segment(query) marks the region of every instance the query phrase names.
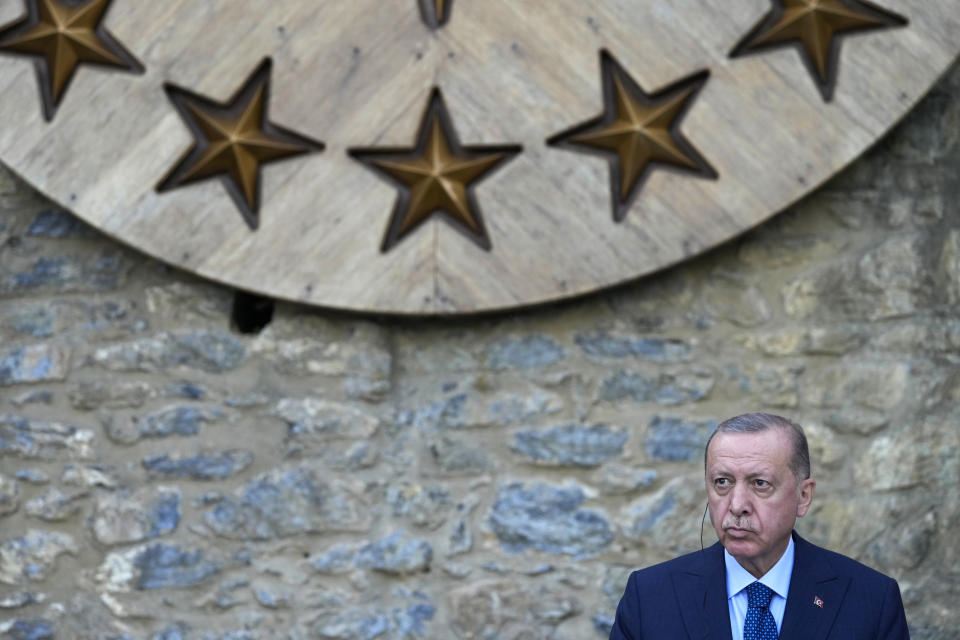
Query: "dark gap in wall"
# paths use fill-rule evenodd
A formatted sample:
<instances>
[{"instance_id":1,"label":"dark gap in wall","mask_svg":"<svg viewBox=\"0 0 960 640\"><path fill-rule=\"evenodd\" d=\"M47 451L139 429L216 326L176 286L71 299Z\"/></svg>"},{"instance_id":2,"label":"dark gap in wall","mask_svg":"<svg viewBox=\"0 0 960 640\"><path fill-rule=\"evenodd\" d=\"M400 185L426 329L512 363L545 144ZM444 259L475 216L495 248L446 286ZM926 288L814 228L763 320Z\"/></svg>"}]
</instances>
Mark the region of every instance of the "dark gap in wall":
<instances>
[{"instance_id":1,"label":"dark gap in wall","mask_svg":"<svg viewBox=\"0 0 960 640\"><path fill-rule=\"evenodd\" d=\"M232 313L232 326L239 332L245 334L258 334L272 321L275 305L274 299L242 291L235 291Z\"/></svg>"}]
</instances>

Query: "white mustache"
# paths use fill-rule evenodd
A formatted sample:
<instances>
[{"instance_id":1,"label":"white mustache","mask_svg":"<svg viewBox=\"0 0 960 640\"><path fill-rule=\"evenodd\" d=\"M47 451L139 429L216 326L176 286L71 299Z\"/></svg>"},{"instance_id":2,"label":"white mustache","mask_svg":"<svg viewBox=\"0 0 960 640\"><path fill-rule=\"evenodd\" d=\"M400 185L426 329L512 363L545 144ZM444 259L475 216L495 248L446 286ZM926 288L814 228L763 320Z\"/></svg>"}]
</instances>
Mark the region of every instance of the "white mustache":
<instances>
[{"instance_id":1,"label":"white mustache","mask_svg":"<svg viewBox=\"0 0 960 640\"><path fill-rule=\"evenodd\" d=\"M756 530L749 518L732 516L728 516L723 519L721 526L723 530L734 528L756 533Z\"/></svg>"}]
</instances>

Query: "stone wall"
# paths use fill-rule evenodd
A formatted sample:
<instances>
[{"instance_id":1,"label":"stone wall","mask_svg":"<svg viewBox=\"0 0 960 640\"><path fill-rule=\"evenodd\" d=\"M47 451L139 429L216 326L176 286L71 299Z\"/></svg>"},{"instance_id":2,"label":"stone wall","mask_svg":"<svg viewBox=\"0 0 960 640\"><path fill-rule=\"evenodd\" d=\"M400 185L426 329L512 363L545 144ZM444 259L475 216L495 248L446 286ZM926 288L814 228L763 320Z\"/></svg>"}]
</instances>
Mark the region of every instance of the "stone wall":
<instances>
[{"instance_id":1,"label":"stone wall","mask_svg":"<svg viewBox=\"0 0 960 640\"><path fill-rule=\"evenodd\" d=\"M954 69L903 125L863 159L804 202L711 254L631 285L573 302L518 313L457 320L404 320L353 317L282 304L259 335L231 329L232 292L143 258L62 212L5 171L0 175L0 638L246 639L250 638L587 640L605 638L628 571L701 546L702 446L716 420L747 410L771 410L799 418L809 431L818 486L813 512L798 525L802 534L890 573L899 580L915 640L960 638L958 402L960 398L960 180L960 69ZM703 544L715 540L707 523Z\"/></svg>"}]
</instances>

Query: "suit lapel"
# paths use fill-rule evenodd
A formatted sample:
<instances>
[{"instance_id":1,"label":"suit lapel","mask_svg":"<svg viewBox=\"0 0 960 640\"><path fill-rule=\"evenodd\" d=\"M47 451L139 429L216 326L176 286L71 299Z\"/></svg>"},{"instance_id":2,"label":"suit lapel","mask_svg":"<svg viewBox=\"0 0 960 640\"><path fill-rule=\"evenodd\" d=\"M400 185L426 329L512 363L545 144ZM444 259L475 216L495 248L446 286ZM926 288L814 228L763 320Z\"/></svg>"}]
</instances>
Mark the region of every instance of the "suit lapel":
<instances>
[{"instance_id":1,"label":"suit lapel","mask_svg":"<svg viewBox=\"0 0 960 640\"><path fill-rule=\"evenodd\" d=\"M679 604L684 627L691 640L732 640L727 600L725 571L723 560L722 547L719 542L702 552L702 561L699 567L673 574L672 578L674 590Z\"/></svg>"},{"instance_id":2,"label":"suit lapel","mask_svg":"<svg viewBox=\"0 0 960 640\"><path fill-rule=\"evenodd\" d=\"M804 540L794 532L795 550L795 558L783 621L780 634L780 640L824 640L833 624L849 585L849 578L838 576L826 560L820 549Z\"/></svg>"}]
</instances>

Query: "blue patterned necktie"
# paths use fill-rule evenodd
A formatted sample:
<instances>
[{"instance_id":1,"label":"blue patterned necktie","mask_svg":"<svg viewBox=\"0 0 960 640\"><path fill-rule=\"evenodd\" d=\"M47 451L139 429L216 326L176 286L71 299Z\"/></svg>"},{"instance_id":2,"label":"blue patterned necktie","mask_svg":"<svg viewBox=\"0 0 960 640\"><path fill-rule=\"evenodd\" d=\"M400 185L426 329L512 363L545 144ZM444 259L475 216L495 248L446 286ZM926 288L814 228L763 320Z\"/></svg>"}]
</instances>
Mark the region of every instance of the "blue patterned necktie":
<instances>
[{"instance_id":1,"label":"blue patterned necktie","mask_svg":"<svg viewBox=\"0 0 960 640\"><path fill-rule=\"evenodd\" d=\"M743 633L743 640L777 640L778 633L774 618L769 609L769 605L774 592L768 587L759 582L754 582L746 587L748 598L748 607L745 619Z\"/></svg>"}]
</instances>

